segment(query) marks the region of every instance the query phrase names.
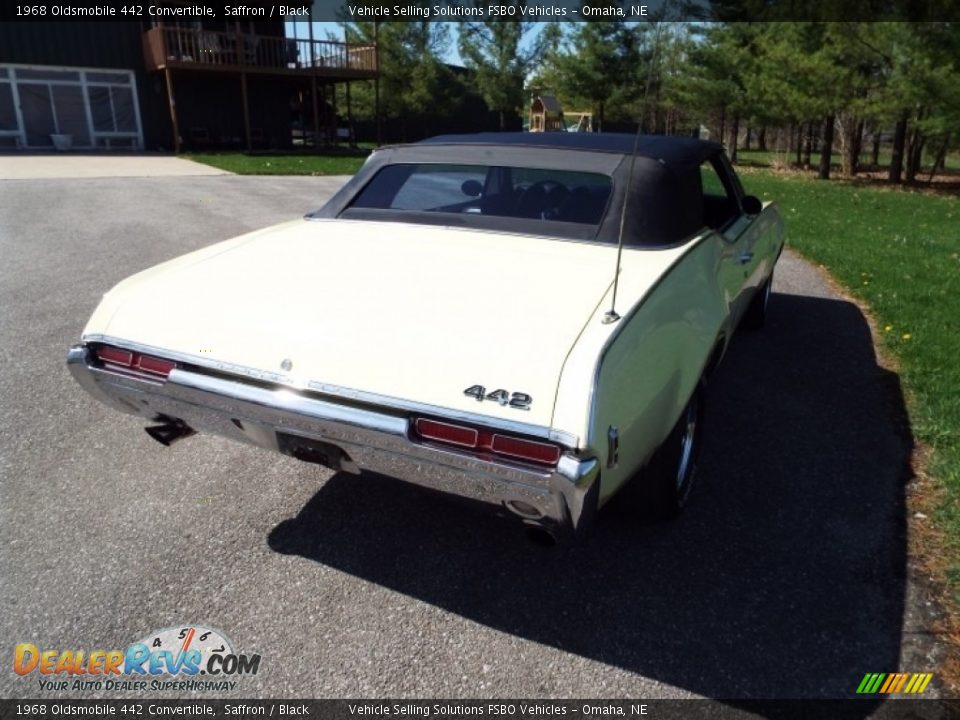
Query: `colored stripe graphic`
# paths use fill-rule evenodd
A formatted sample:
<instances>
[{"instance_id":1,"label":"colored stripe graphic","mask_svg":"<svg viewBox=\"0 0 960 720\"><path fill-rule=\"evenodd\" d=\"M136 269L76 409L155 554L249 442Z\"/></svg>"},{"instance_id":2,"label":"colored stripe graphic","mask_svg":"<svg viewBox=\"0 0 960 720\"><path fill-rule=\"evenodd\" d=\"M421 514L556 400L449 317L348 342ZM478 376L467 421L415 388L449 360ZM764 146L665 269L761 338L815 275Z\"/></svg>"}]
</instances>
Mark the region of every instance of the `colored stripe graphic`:
<instances>
[{"instance_id":1,"label":"colored stripe graphic","mask_svg":"<svg viewBox=\"0 0 960 720\"><path fill-rule=\"evenodd\" d=\"M896 686L891 692L897 693L901 692L909 676L909 673L901 673L900 678Z\"/></svg>"},{"instance_id":2,"label":"colored stripe graphic","mask_svg":"<svg viewBox=\"0 0 960 720\"><path fill-rule=\"evenodd\" d=\"M932 679L933 673L867 673L863 677L856 691L857 694L895 694L899 693L912 694L920 694L924 692Z\"/></svg>"},{"instance_id":3,"label":"colored stripe graphic","mask_svg":"<svg viewBox=\"0 0 960 720\"><path fill-rule=\"evenodd\" d=\"M916 694L921 692L921 688L928 677L926 673L920 673L916 675L916 680L915 680L912 692Z\"/></svg>"},{"instance_id":4,"label":"colored stripe graphic","mask_svg":"<svg viewBox=\"0 0 960 720\"><path fill-rule=\"evenodd\" d=\"M915 688L919 685L919 675L914 673L911 677L904 690L904 693L911 693L915 692Z\"/></svg>"}]
</instances>

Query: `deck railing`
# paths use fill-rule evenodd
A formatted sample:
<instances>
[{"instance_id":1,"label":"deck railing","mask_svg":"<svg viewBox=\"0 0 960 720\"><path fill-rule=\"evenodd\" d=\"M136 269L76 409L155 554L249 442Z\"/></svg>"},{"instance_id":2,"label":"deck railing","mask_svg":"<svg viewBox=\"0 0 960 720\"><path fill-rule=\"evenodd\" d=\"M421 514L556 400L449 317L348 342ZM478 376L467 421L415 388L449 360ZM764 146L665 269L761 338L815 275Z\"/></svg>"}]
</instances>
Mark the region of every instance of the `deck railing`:
<instances>
[{"instance_id":1,"label":"deck railing","mask_svg":"<svg viewBox=\"0 0 960 720\"><path fill-rule=\"evenodd\" d=\"M144 50L148 69L155 70L167 67L190 67L216 69L245 69L257 71L298 71L321 74L328 72L373 76L377 70L377 54L375 45L304 39L170 27L154 27L144 34Z\"/></svg>"}]
</instances>

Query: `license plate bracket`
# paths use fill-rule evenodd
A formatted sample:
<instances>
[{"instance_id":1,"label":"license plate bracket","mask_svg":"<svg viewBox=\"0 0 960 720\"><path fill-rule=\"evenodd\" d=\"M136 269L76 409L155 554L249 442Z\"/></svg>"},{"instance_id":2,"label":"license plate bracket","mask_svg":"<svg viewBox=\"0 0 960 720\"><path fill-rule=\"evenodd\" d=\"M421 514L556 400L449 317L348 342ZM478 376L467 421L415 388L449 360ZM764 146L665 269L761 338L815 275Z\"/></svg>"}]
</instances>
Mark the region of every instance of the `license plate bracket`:
<instances>
[{"instance_id":1,"label":"license plate bracket","mask_svg":"<svg viewBox=\"0 0 960 720\"><path fill-rule=\"evenodd\" d=\"M305 462L317 464L338 471L343 469L343 459L349 457L337 446L322 440L285 433L277 433L278 450L284 454Z\"/></svg>"}]
</instances>

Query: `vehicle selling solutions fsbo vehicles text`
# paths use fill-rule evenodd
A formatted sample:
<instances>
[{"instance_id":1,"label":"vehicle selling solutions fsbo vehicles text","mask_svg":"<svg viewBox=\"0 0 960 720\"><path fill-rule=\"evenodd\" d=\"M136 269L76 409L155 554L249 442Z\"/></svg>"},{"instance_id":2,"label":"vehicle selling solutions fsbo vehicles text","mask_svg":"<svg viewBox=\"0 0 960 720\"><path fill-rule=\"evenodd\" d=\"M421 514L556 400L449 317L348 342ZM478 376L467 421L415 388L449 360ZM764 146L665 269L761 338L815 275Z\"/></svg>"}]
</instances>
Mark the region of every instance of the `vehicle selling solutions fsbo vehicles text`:
<instances>
[{"instance_id":1,"label":"vehicle selling solutions fsbo vehicles text","mask_svg":"<svg viewBox=\"0 0 960 720\"><path fill-rule=\"evenodd\" d=\"M458 5L444 5L422 6L416 5L372 6L348 5L347 7L352 17L371 18L406 18L415 17L427 19L433 17L439 18L526 17L548 18L569 16L565 7L526 5L517 6L505 4L482 7L465 7ZM637 15L646 15L646 6L633 6L639 11L631 13Z\"/></svg>"},{"instance_id":2,"label":"vehicle selling solutions fsbo vehicles text","mask_svg":"<svg viewBox=\"0 0 960 720\"><path fill-rule=\"evenodd\" d=\"M518 713L523 716L552 717L566 716L571 708L564 705L552 703L521 704L505 703L473 704L465 705L450 703L435 703L431 704L415 703L348 703L348 709L351 715L380 717L395 716L405 717L410 716L426 717L437 716L512 716ZM625 709L622 705L602 703L597 705L583 705L572 710L587 717L613 715L625 715ZM630 704L630 715L647 715L648 708L647 704Z\"/></svg>"}]
</instances>

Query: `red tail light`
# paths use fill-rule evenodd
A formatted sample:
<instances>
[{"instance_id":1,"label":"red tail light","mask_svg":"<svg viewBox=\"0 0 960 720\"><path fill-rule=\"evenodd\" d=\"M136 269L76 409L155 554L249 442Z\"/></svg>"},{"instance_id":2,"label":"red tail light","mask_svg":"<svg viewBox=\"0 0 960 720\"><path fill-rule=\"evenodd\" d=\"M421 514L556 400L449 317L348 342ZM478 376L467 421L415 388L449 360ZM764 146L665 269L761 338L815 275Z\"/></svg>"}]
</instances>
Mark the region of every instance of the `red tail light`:
<instances>
[{"instance_id":1,"label":"red tail light","mask_svg":"<svg viewBox=\"0 0 960 720\"><path fill-rule=\"evenodd\" d=\"M165 378L177 366L174 362L146 355L138 355L135 363L135 367L145 372L161 375Z\"/></svg>"},{"instance_id":2,"label":"red tail light","mask_svg":"<svg viewBox=\"0 0 960 720\"><path fill-rule=\"evenodd\" d=\"M422 439L506 457L544 465L553 466L560 460L561 448L554 444L515 437L462 425L422 418L416 418L415 423L416 431Z\"/></svg>"},{"instance_id":3,"label":"red tail light","mask_svg":"<svg viewBox=\"0 0 960 720\"><path fill-rule=\"evenodd\" d=\"M419 434L426 439L449 443L465 447L474 448L478 447L479 433L476 429L420 418L416 422L416 428Z\"/></svg>"},{"instance_id":4,"label":"red tail light","mask_svg":"<svg viewBox=\"0 0 960 720\"><path fill-rule=\"evenodd\" d=\"M556 445L496 434L492 441L492 451L498 454L535 462L554 465L559 461L561 453L560 448Z\"/></svg>"},{"instance_id":5,"label":"red tail light","mask_svg":"<svg viewBox=\"0 0 960 720\"><path fill-rule=\"evenodd\" d=\"M132 366L134 357L133 353L118 348L107 346L97 348L96 353L97 357L102 361L106 363L116 364L128 367Z\"/></svg>"},{"instance_id":6,"label":"red tail light","mask_svg":"<svg viewBox=\"0 0 960 720\"><path fill-rule=\"evenodd\" d=\"M99 360L107 365L118 366L149 375L166 378L176 366L175 362L156 357L133 352L111 346L100 346L95 349L94 353Z\"/></svg>"}]
</instances>

